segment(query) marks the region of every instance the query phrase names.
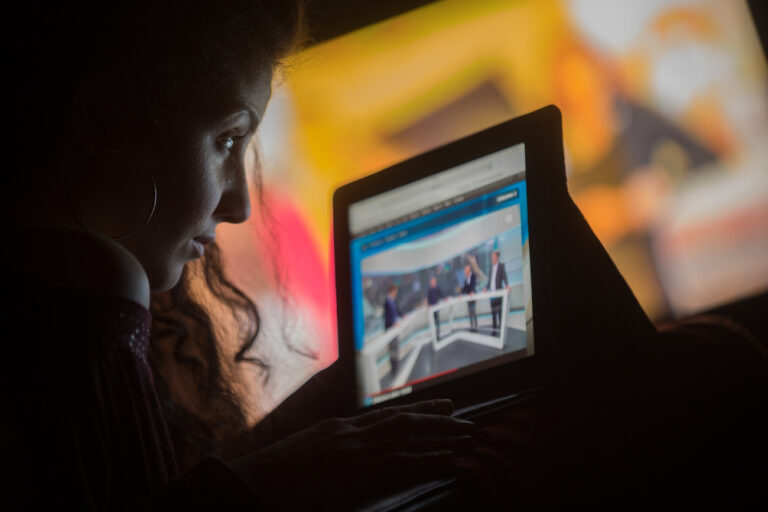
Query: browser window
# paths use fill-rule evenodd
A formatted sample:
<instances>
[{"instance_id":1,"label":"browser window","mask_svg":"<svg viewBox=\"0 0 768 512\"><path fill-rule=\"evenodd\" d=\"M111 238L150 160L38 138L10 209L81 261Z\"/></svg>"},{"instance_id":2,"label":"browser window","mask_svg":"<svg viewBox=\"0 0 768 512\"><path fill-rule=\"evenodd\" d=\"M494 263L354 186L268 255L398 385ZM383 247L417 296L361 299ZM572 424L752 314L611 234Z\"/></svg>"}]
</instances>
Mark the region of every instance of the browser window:
<instances>
[{"instance_id":1,"label":"browser window","mask_svg":"<svg viewBox=\"0 0 768 512\"><path fill-rule=\"evenodd\" d=\"M524 144L519 144L350 205L349 214L354 337L360 405L373 405L440 382L534 354Z\"/></svg>"}]
</instances>

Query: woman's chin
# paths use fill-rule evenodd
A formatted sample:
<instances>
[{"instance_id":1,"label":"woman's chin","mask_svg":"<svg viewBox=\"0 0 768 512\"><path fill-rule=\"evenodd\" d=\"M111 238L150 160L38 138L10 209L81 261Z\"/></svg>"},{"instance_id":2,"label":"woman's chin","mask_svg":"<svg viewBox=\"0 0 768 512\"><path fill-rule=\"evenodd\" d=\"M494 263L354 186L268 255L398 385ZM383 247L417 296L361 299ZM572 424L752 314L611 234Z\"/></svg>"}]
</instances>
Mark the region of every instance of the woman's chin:
<instances>
[{"instance_id":1,"label":"woman's chin","mask_svg":"<svg viewBox=\"0 0 768 512\"><path fill-rule=\"evenodd\" d=\"M155 275L150 277L150 287L152 292L161 292L169 290L177 285L180 281L185 264L179 264L167 269L163 272L159 272Z\"/></svg>"}]
</instances>

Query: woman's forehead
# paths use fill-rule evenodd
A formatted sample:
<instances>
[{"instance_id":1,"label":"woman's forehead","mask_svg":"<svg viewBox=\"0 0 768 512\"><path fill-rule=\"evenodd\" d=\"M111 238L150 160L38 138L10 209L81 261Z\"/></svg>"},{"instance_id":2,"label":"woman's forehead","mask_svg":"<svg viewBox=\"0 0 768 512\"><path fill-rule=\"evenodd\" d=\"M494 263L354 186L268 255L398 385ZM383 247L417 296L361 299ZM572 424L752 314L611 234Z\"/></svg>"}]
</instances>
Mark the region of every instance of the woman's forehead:
<instances>
[{"instance_id":1,"label":"woman's forehead","mask_svg":"<svg viewBox=\"0 0 768 512\"><path fill-rule=\"evenodd\" d=\"M268 102L271 96L271 87L272 77L271 72L259 73L245 73L231 79L217 83L195 102L195 108L204 120L220 122L245 114L249 116L254 123L258 124L263 117Z\"/></svg>"}]
</instances>

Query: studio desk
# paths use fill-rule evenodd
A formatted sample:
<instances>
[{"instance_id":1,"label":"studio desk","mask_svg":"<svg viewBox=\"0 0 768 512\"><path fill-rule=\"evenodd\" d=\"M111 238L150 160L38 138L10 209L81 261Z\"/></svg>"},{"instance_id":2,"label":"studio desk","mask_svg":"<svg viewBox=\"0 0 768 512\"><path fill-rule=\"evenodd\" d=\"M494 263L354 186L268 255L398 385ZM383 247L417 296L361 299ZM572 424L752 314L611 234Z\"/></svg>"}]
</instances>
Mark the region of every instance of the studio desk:
<instances>
[{"instance_id":1,"label":"studio desk","mask_svg":"<svg viewBox=\"0 0 768 512\"><path fill-rule=\"evenodd\" d=\"M364 387L366 394L374 394L381 391L381 378L390 371L390 343L397 338L399 360L404 363L390 387L395 388L405 384L410 371L418 356L418 352L411 357L406 357L414 350L419 350L426 344L431 343L433 350L438 352L459 339L499 349L503 348L504 338L499 333L506 332L509 303L509 291L505 289L450 297L432 306L425 305L415 309L400 319L397 324L365 341L363 349L357 353L358 373L364 376ZM500 329L496 335L469 331L468 324L464 327L468 318L468 303L475 302L477 316L491 313L491 299L501 299L501 315ZM440 321L441 335L438 339L434 315L436 311L441 319L447 317L447 321Z\"/></svg>"}]
</instances>

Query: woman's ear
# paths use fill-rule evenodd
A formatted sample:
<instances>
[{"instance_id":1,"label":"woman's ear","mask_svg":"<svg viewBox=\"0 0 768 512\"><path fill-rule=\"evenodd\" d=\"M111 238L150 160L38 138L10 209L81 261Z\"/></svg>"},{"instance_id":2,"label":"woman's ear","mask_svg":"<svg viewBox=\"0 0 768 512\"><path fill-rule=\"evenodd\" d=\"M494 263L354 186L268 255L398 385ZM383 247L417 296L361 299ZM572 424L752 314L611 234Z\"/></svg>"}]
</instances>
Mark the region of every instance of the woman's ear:
<instances>
[{"instance_id":1,"label":"woman's ear","mask_svg":"<svg viewBox=\"0 0 768 512\"><path fill-rule=\"evenodd\" d=\"M126 115L131 111L130 98L124 86L117 84L106 76L100 75L86 77L78 83L71 102L69 121L69 132L75 145L91 153L106 150L113 150L118 149L116 145L124 143L126 137L132 130L135 116Z\"/></svg>"}]
</instances>

